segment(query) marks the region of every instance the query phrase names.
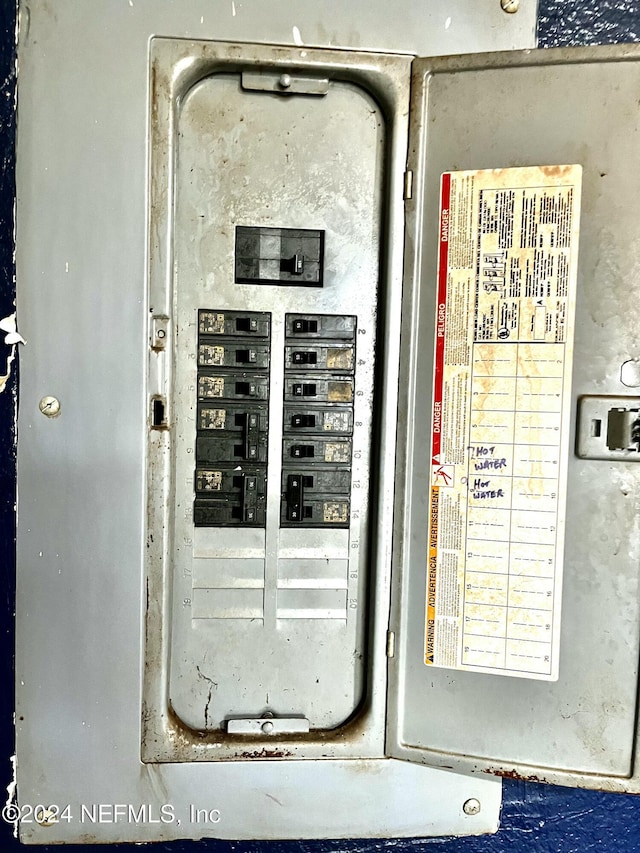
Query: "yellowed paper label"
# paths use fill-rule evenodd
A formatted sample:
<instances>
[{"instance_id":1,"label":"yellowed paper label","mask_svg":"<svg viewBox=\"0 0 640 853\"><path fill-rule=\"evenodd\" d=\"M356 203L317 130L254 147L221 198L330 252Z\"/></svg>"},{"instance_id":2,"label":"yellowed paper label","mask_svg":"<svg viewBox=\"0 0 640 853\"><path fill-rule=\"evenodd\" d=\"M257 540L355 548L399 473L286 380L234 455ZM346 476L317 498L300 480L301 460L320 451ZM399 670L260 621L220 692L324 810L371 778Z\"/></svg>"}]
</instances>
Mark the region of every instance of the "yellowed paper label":
<instances>
[{"instance_id":1,"label":"yellowed paper label","mask_svg":"<svg viewBox=\"0 0 640 853\"><path fill-rule=\"evenodd\" d=\"M439 254L429 503L425 662L430 665L550 680L558 678L562 572L568 456L570 452L570 394L582 168L576 165L444 173L441 183Z\"/></svg>"}]
</instances>

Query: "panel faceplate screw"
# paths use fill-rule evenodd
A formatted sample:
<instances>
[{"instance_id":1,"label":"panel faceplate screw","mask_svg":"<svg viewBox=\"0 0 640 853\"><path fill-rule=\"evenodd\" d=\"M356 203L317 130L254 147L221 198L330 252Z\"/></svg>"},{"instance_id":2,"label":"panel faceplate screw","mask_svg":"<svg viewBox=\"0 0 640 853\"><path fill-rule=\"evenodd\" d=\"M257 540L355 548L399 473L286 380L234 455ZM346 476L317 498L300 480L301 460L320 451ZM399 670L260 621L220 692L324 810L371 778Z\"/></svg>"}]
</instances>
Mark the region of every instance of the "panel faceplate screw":
<instances>
[{"instance_id":1,"label":"panel faceplate screw","mask_svg":"<svg viewBox=\"0 0 640 853\"><path fill-rule=\"evenodd\" d=\"M292 82L290 74L285 73L280 76L279 83L281 88L285 89L290 87Z\"/></svg>"},{"instance_id":2,"label":"panel faceplate screw","mask_svg":"<svg viewBox=\"0 0 640 853\"><path fill-rule=\"evenodd\" d=\"M57 417L60 413L60 403L58 399L52 396L44 396L39 403L39 409L41 413L50 418Z\"/></svg>"},{"instance_id":3,"label":"panel faceplate screw","mask_svg":"<svg viewBox=\"0 0 640 853\"><path fill-rule=\"evenodd\" d=\"M481 805L479 800L475 798L469 798L463 805L463 810L465 814L471 816L479 814L481 810Z\"/></svg>"},{"instance_id":4,"label":"panel faceplate screw","mask_svg":"<svg viewBox=\"0 0 640 853\"><path fill-rule=\"evenodd\" d=\"M52 826L58 822L56 811L52 808L48 808L39 806L34 813L34 816L38 824L44 827Z\"/></svg>"},{"instance_id":5,"label":"panel faceplate screw","mask_svg":"<svg viewBox=\"0 0 640 853\"><path fill-rule=\"evenodd\" d=\"M517 13L520 4L520 0L500 0L500 4L503 11L509 14Z\"/></svg>"}]
</instances>

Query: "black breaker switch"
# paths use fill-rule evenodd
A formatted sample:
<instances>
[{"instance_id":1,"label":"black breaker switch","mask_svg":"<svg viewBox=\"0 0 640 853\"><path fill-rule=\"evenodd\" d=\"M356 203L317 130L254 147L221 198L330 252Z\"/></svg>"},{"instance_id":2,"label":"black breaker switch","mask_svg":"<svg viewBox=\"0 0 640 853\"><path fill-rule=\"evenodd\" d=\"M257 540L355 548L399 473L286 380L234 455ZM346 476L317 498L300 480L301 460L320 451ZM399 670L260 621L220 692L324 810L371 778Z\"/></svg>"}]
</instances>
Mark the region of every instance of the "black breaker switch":
<instances>
[{"instance_id":1,"label":"black breaker switch","mask_svg":"<svg viewBox=\"0 0 640 853\"><path fill-rule=\"evenodd\" d=\"M240 417L242 422L243 432L243 459L250 461L256 461L258 457L259 423L259 418L257 414L247 413L243 413Z\"/></svg>"},{"instance_id":2,"label":"black breaker switch","mask_svg":"<svg viewBox=\"0 0 640 853\"><path fill-rule=\"evenodd\" d=\"M315 428L316 424L316 418L314 414L294 414L291 418L291 428L302 429Z\"/></svg>"},{"instance_id":3,"label":"black breaker switch","mask_svg":"<svg viewBox=\"0 0 640 853\"><path fill-rule=\"evenodd\" d=\"M256 363L257 359L257 354L255 350L249 349L245 350L243 349L241 350L236 350L235 357L236 355L236 363L241 364L252 364Z\"/></svg>"},{"instance_id":4,"label":"black breaker switch","mask_svg":"<svg viewBox=\"0 0 640 853\"><path fill-rule=\"evenodd\" d=\"M317 387L316 383L294 383L292 386L292 392L294 396L309 396L313 397L317 395Z\"/></svg>"},{"instance_id":5,"label":"black breaker switch","mask_svg":"<svg viewBox=\"0 0 640 853\"><path fill-rule=\"evenodd\" d=\"M257 516L257 486L258 482L257 477L245 475L243 479L242 500L242 520L247 523L255 523Z\"/></svg>"},{"instance_id":6,"label":"black breaker switch","mask_svg":"<svg viewBox=\"0 0 640 853\"><path fill-rule=\"evenodd\" d=\"M302 522L304 505L304 494L303 477L297 473L287 476L286 504L287 508L287 521Z\"/></svg>"},{"instance_id":7,"label":"black breaker switch","mask_svg":"<svg viewBox=\"0 0 640 853\"><path fill-rule=\"evenodd\" d=\"M317 353L313 351L292 351L292 363L296 365L308 365L317 363Z\"/></svg>"},{"instance_id":8,"label":"black breaker switch","mask_svg":"<svg viewBox=\"0 0 640 853\"><path fill-rule=\"evenodd\" d=\"M255 318L247 317L241 317L236 319L236 331L240 333L257 333L258 329L258 322Z\"/></svg>"},{"instance_id":9,"label":"black breaker switch","mask_svg":"<svg viewBox=\"0 0 640 853\"><path fill-rule=\"evenodd\" d=\"M318 321L301 318L302 319L295 319L292 324L292 331L296 334L303 334L316 333L318 330Z\"/></svg>"},{"instance_id":10,"label":"black breaker switch","mask_svg":"<svg viewBox=\"0 0 640 853\"><path fill-rule=\"evenodd\" d=\"M292 445L290 449L291 456L296 459L301 458L314 458L315 454L315 449L314 445L308 444L304 445Z\"/></svg>"},{"instance_id":11,"label":"black breaker switch","mask_svg":"<svg viewBox=\"0 0 640 853\"><path fill-rule=\"evenodd\" d=\"M324 247L324 231L316 230L236 226L235 247L235 281L239 284L267 284L323 287Z\"/></svg>"}]
</instances>

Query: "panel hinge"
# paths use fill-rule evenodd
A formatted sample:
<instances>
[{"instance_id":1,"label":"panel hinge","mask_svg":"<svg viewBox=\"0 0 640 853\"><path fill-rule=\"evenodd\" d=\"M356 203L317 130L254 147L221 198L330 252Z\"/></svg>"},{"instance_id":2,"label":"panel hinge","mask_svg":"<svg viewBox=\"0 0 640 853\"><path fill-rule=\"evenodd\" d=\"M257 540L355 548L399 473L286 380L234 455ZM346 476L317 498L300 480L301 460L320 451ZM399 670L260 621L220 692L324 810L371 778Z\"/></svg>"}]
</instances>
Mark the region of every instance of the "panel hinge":
<instances>
[{"instance_id":1,"label":"panel hinge","mask_svg":"<svg viewBox=\"0 0 640 853\"><path fill-rule=\"evenodd\" d=\"M404 174L404 191L403 196L405 200L410 200L413 196L413 170L407 170Z\"/></svg>"},{"instance_id":2,"label":"panel hinge","mask_svg":"<svg viewBox=\"0 0 640 853\"><path fill-rule=\"evenodd\" d=\"M387 631L386 655L390 658L394 657L395 651L395 632L390 630Z\"/></svg>"}]
</instances>

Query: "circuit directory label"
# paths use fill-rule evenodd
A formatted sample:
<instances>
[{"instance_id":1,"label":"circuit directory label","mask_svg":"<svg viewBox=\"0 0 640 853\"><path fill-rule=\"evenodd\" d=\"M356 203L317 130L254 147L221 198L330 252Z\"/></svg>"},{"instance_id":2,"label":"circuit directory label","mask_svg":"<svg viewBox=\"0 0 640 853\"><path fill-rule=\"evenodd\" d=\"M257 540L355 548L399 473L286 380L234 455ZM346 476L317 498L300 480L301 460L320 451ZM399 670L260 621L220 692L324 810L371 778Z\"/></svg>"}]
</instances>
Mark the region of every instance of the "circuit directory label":
<instances>
[{"instance_id":1,"label":"circuit directory label","mask_svg":"<svg viewBox=\"0 0 640 853\"><path fill-rule=\"evenodd\" d=\"M425 648L425 664L549 680L557 680L569 427L570 394L582 169L578 164L444 173L441 182L437 307L431 442Z\"/></svg>"}]
</instances>

